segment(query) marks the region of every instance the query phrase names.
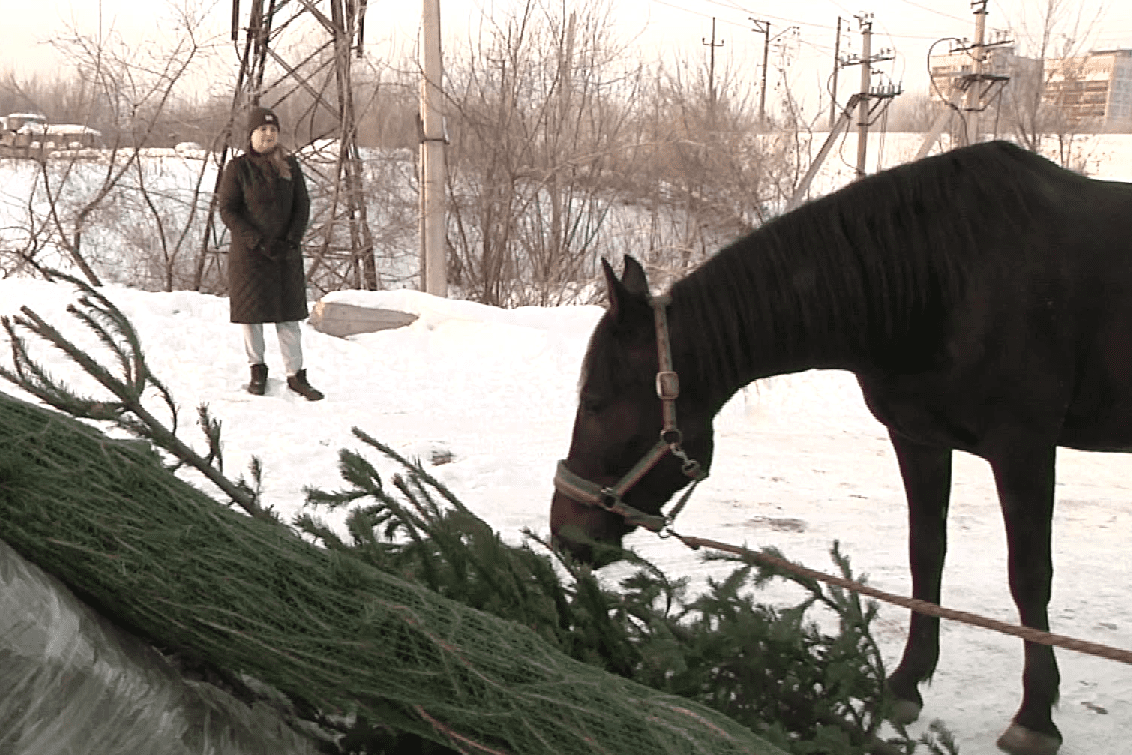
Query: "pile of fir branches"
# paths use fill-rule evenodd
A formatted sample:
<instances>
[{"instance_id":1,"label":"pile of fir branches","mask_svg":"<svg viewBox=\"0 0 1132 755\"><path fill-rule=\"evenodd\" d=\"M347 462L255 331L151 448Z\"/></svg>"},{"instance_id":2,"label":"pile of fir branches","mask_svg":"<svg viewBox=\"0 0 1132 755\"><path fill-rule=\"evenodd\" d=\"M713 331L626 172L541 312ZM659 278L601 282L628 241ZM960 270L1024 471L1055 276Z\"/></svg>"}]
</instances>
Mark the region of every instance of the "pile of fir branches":
<instances>
[{"instance_id":1,"label":"pile of fir branches","mask_svg":"<svg viewBox=\"0 0 1132 755\"><path fill-rule=\"evenodd\" d=\"M591 571L562 558L530 531L523 546L508 545L418 461L408 459L356 427L353 434L364 444L401 467L386 483L373 463L356 450L340 451L340 472L348 486L332 493L308 487L306 500L315 507L350 507L346 522L350 537L346 541L309 513L297 518L294 526L330 550L349 553L383 571L401 575L453 600L525 625L566 654L658 690L694 700L723 713L791 753L957 753L952 737L938 722L919 740L884 725L892 702L884 683L885 668L871 630L878 608L855 594L746 558L725 554L704 557L737 564L727 578L710 581L704 594L689 597L686 579L673 580L628 550L620 554L640 567L615 590L603 589ZM756 602L757 588L777 578L799 585L804 596L795 606L778 607ZM842 577L853 579L848 559L834 543L830 554ZM823 611L836 615L837 633L825 633L813 615ZM782 559L774 548L763 551Z\"/></svg>"},{"instance_id":2,"label":"pile of fir branches","mask_svg":"<svg viewBox=\"0 0 1132 755\"><path fill-rule=\"evenodd\" d=\"M750 730L705 707L572 659L532 629L448 598L393 571L381 570L344 550L319 547L281 523L252 517L220 504L163 468L154 454L113 439L73 419L0 393L0 540L62 582L104 617L195 670L208 669L244 699L262 684L281 693L280 712L306 732L320 732L327 752L420 752L443 747L457 751L541 755L607 750L632 755L782 754Z\"/></svg>"}]
</instances>

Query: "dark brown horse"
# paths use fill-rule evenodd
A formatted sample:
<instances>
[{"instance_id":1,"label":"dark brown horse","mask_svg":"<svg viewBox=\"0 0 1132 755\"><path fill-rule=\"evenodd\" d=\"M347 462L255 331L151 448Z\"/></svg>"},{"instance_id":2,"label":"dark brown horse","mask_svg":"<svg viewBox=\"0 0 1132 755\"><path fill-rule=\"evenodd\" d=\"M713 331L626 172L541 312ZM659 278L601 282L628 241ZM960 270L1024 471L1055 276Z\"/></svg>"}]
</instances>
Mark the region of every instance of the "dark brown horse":
<instances>
[{"instance_id":1,"label":"dark brown horse","mask_svg":"<svg viewBox=\"0 0 1132 755\"><path fill-rule=\"evenodd\" d=\"M962 148L867 178L772 221L729 246L672 287L667 298L652 298L642 266L628 257L620 280L604 261L610 307L594 330L582 370L579 405L568 455L559 466L550 524L557 542L583 560L602 560L593 543L616 544L636 526L662 527L661 507L679 490L707 472L713 455L712 418L738 389L762 377L816 368L838 368L855 373L870 411L888 428L904 482L910 519L910 559L914 597L939 603L954 448L982 457L992 467L1008 537L1010 588L1024 625L1047 630L1052 571L1051 535L1056 447L1132 451L1132 186L1088 179L1005 142ZM1026 643L1022 704L998 745L1011 753L1048 755L1057 751L1062 738L1051 717L1060 677L1052 649ZM934 672L939 654L939 620L913 614L903 659L888 682L910 720L923 704L917 686Z\"/></svg>"}]
</instances>

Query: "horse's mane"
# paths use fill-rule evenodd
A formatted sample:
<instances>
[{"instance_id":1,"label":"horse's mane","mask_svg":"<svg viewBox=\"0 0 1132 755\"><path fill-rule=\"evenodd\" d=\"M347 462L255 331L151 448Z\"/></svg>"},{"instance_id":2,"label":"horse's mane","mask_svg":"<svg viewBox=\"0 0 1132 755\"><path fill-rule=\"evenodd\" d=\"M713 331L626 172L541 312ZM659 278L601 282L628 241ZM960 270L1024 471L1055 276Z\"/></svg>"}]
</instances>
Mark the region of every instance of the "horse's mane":
<instances>
[{"instance_id":1,"label":"horse's mane","mask_svg":"<svg viewBox=\"0 0 1132 755\"><path fill-rule=\"evenodd\" d=\"M728 246L674 286L670 292L691 336L692 362L701 379L735 388L760 376L760 360L771 358L779 372L833 365L822 363L858 359L880 367L898 351L902 361L944 324L942 318L964 292L966 278L976 265L996 264L994 250L979 242L980 231L995 224L1023 224L1049 180L1073 175L1035 155L1008 143L994 142L958 150L876 174L779 217ZM754 354L755 345L774 354Z\"/></svg>"}]
</instances>

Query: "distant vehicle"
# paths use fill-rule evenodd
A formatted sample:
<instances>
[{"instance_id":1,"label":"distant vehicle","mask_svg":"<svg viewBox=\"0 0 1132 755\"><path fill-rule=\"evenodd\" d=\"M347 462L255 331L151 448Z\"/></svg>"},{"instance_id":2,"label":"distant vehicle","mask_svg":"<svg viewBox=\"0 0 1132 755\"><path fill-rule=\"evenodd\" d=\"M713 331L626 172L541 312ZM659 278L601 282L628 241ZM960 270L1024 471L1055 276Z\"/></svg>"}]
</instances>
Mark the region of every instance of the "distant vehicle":
<instances>
[{"instance_id":1,"label":"distant vehicle","mask_svg":"<svg viewBox=\"0 0 1132 755\"><path fill-rule=\"evenodd\" d=\"M0 155L9 155L22 152L27 152L33 140L32 129L37 127L41 128L46 127L47 119L45 115L34 113L14 113L0 118Z\"/></svg>"},{"instance_id":2,"label":"distant vehicle","mask_svg":"<svg viewBox=\"0 0 1132 755\"><path fill-rule=\"evenodd\" d=\"M54 157L60 152L65 154L100 147L102 133L86 126L74 124L49 124L45 115L34 113L16 113L0 117L0 156L33 157Z\"/></svg>"},{"instance_id":3,"label":"distant vehicle","mask_svg":"<svg viewBox=\"0 0 1132 755\"><path fill-rule=\"evenodd\" d=\"M7 116L0 117L0 127L5 131L18 132L27 123L47 125L47 116L37 113L15 113Z\"/></svg>"}]
</instances>

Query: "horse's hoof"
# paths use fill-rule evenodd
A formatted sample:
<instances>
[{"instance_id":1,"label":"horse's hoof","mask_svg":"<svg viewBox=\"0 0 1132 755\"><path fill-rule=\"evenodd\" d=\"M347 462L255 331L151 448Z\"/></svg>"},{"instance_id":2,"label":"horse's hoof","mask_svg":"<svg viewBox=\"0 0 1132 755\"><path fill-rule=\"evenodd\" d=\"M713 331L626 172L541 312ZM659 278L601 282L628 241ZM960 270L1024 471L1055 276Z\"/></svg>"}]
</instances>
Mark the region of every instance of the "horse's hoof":
<instances>
[{"instance_id":1,"label":"horse's hoof","mask_svg":"<svg viewBox=\"0 0 1132 755\"><path fill-rule=\"evenodd\" d=\"M913 701L907 700L897 700L893 705L891 710L890 717L891 722L896 725L905 726L914 722L918 719L922 709L922 705Z\"/></svg>"},{"instance_id":2,"label":"horse's hoof","mask_svg":"<svg viewBox=\"0 0 1132 755\"><path fill-rule=\"evenodd\" d=\"M1038 733L1017 724L1011 724L998 740L997 745L1000 749L1012 755L1056 755L1062 743L1059 738L1046 734Z\"/></svg>"}]
</instances>

